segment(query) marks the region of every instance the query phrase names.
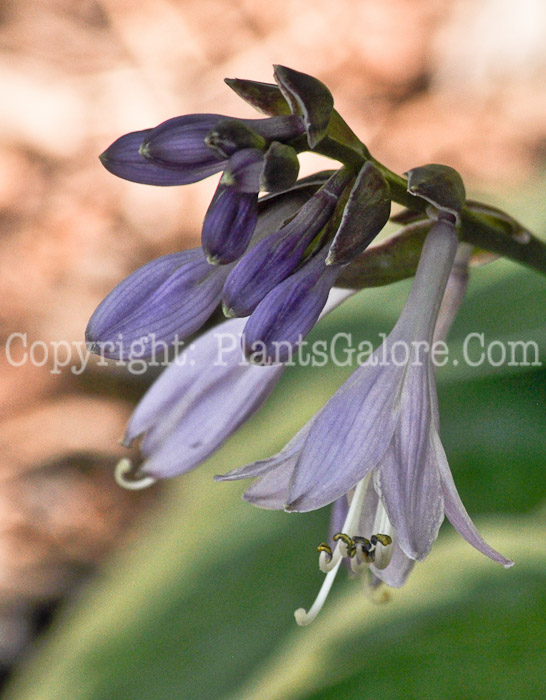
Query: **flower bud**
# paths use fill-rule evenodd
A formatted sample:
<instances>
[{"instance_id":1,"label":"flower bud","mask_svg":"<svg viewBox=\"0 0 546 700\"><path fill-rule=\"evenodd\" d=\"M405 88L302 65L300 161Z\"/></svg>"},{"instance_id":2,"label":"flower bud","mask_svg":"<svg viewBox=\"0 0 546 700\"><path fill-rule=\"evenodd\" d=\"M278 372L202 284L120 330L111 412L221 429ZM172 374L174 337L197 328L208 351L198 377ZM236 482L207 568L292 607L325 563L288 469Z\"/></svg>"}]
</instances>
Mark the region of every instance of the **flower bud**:
<instances>
[{"instance_id":1,"label":"flower bud","mask_svg":"<svg viewBox=\"0 0 546 700\"><path fill-rule=\"evenodd\" d=\"M210 263L224 265L238 259L245 251L251 239L255 229L258 215L258 200L256 192L239 191L233 187L220 183L205 216L202 232L202 247Z\"/></svg>"},{"instance_id":2,"label":"flower bud","mask_svg":"<svg viewBox=\"0 0 546 700\"><path fill-rule=\"evenodd\" d=\"M211 149L221 158L228 158L238 150L251 148L254 149L264 149L266 145L265 138L259 134L242 121L233 119L223 119L217 123L207 135L204 140L207 146Z\"/></svg>"},{"instance_id":3,"label":"flower bud","mask_svg":"<svg viewBox=\"0 0 546 700\"><path fill-rule=\"evenodd\" d=\"M93 313L86 330L86 340L92 351L105 357L117 359L129 358L136 353L139 359L152 356L155 349L154 344L168 345L190 335L199 329L210 316L218 304L224 282L229 270L208 264L200 248L163 256L141 267L114 288Z\"/></svg>"},{"instance_id":4,"label":"flower bud","mask_svg":"<svg viewBox=\"0 0 546 700\"><path fill-rule=\"evenodd\" d=\"M289 115L291 111L288 103L277 85L250 80L237 78L233 79L227 78L224 81L235 93L258 111L265 114L273 116L282 115Z\"/></svg>"},{"instance_id":5,"label":"flower bud","mask_svg":"<svg viewBox=\"0 0 546 700\"><path fill-rule=\"evenodd\" d=\"M409 193L420 197L434 206L438 211L438 218L442 218L442 214L454 219L457 224L460 220L460 216L465 203L466 194L464 184L458 172L451 167L439 164L430 164L409 170L406 174L408 178L407 189Z\"/></svg>"},{"instance_id":6,"label":"flower bud","mask_svg":"<svg viewBox=\"0 0 546 700\"><path fill-rule=\"evenodd\" d=\"M245 353L254 364L266 364L286 361L291 358L294 347L308 334L315 324L328 298L329 293L340 271L339 267L325 265L326 248L317 254L298 271L286 279L269 292L252 313L245 327L243 338Z\"/></svg>"},{"instance_id":7,"label":"flower bud","mask_svg":"<svg viewBox=\"0 0 546 700\"><path fill-rule=\"evenodd\" d=\"M390 191L389 185L379 170L372 162L368 161L361 169L351 192L343 214L341 222L332 244L326 261L326 265L347 263L364 251L367 247L388 222L391 208Z\"/></svg>"},{"instance_id":8,"label":"flower bud","mask_svg":"<svg viewBox=\"0 0 546 700\"><path fill-rule=\"evenodd\" d=\"M224 313L229 316L245 316L251 314L258 304L274 287L292 274L300 264L308 247L323 227L327 224L335 209L339 196L350 180L350 176L347 170L340 170L334 174L322 188L315 193L287 223L255 245L237 264L227 278L223 294Z\"/></svg>"},{"instance_id":9,"label":"flower bud","mask_svg":"<svg viewBox=\"0 0 546 700\"><path fill-rule=\"evenodd\" d=\"M144 140L140 149L140 154L145 158L155 163L166 167L177 168L201 164L215 163L221 165L216 171L222 169L225 157L214 152L205 142L205 138L215 124L224 119L223 115L211 114L191 114L169 119L151 130L150 134Z\"/></svg>"},{"instance_id":10,"label":"flower bud","mask_svg":"<svg viewBox=\"0 0 546 700\"><path fill-rule=\"evenodd\" d=\"M263 166L260 175L260 190L273 193L287 190L295 184L299 173L299 161L296 151L290 146L275 141L272 142L263 159Z\"/></svg>"},{"instance_id":11,"label":"flower bud","mask_svg":"<svg viewBox=\"0 0 546 700\"><path fill-rule=\"evenodd\" d=\"M259 193L261 185L261 177L263 169L264 159L264 152L258 149L249 148L237 151L231 156L225 169L221 181L221 185L228 187L238 192L246 192Z\"/></svg>"},{"instance_id":12,"label":"flower bud","mask_svg":"<svg viewBox=\"0 0 546 700\"><path fill-rule=\"evenodd\" d=\"M205 159L194 161L189 161L174 168L159 161L152 161L142 155L141 151L142 143L152 135L154 129L147 129L126 134L114 141L100 157L103 166L110 172L119 177L132 182L160 186L172 186L189 184L203 179L222 170L227 162L218 159L209 148L209 156Z\"/></svg>"}]
</instances>

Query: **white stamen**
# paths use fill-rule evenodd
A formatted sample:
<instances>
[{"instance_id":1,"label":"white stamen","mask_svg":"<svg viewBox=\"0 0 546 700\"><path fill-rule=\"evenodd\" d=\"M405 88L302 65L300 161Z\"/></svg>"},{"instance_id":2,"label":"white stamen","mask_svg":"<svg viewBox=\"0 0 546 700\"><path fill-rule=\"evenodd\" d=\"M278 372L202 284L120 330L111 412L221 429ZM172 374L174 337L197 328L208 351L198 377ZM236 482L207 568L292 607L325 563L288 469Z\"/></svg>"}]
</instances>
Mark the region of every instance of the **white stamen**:
<instances>
[{"instance_id":1,"label":"white stamen","mask_svg":"<svg viewBox=\"0 0 546 700\"><path fill-rule=\"evenodd\" d=\"M147 488L157 482L157 480L150 476L143 476L140 478L127 478L134 474L133 466L130 460L126 458L122 458L116 466L114 474L116 482L122 487L129 490L139 490Z\"/></svg>"},{"instance_id":2,"label":"white stamen","mask_svg":"<svg viewBox=\"0 0 546 700\"><path fill-rule=\"evenodd\" d=\"M333 553L332 558L328 563L324 563L324 569L321 565L321 571L326 569L327 573L319 592L311 608L307 611L303 608L297 609L294 614L297 624L301 626L305 626L311 623L316 617L322 608L326 600L335 578L343 557L340 545L343 545L346 551L346 546L340 539ZM360 512L371 474L367 474L356 486L342 531L350 535L353 534L360 518ZM321 562L319 556L319 567Z\"/></svg>"},{"instance_id":3,"label":"white stamen","mask_svg":"<svg viewBox=\"0 0 546 700\"><path fill-rule=\"evenodd\" d=\"M356 486L346 518L342 528L342 532L346 533L350 536L354 534L360 518L360 514L363 502L371 474L367 474ZM332 570L338 563L343 558L347 556L347 545L340 539L333 553L332 558L326 565L326 571Z\"/></svg>"},{"instance_id":4,"label":"white stamen","mask_svg":"<svg viewBox=\"0 0 546 700\"><path fill-rule=\"evenodd\" d=\"M330 561L332 557L325 551L321 551L319 555L319 566L320 570L324 573L328 573L330 569L328 567Z\"/></svg>"},{"instance_id":5,"label":"white stamen","mask_svg":"<svg viewBox=\"0 0 546 700\"><path fill-rule=\"evenodd\" d=\"M294 614L296 622L299 626L305 626L311 623L316 617L322 608L326 600L333 583L342 560L340 557L333 569L330 570L325 577L319 592L312 606L308 612L303 608L297 609Z\"/></svg>"}]
</instances>

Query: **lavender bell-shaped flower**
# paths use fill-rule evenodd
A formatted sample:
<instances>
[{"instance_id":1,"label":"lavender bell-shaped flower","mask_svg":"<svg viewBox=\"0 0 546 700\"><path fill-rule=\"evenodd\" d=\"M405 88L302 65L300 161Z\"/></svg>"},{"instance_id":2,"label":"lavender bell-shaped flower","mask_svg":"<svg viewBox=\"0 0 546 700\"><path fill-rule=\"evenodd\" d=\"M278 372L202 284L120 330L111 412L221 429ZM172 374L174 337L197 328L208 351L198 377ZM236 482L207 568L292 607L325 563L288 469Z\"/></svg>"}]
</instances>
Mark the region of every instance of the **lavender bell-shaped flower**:
<instances>
[{"instance_id":1,"label":"lavender bell-shaped flower","mask_svg":"<svg viewBox=\"0 0 546 700\"><path fill-rule=\"evenodd\" d=\"M251 365L242 355L240 339L245 319L230 319L202 335L171 364L156 381L141 400L131 417L122 443L128 447L141 436L140 449L144 460L135 472L127 459L121 460L116 471L117 480L123 486L134 489L147 487L157 479L168 478L190 471L214 453L235 430L253 415L264 402L280 378L285 368L282 364L266 367ZM334 290L324 311L325 315L352 294L351 290Z\"/></svg>"},{"instance_id":2,"label":"lavender bell-shaped flower","mask_svg":"<svg viewBox=\"0 0 546 700\"><path fill-rule=\"evenodd\" d=\"M240 339L244 324L241 319L231 319L205 333L168 367L147 392L132 415L122 443L128 447L142 435L140 449L144 459L137 472L127 479L126 472L130 466L125 459L118 468L118 479L124 486L149 485L149 479L167 478L184 473L196 467L218 449L226 439L262 405L282 374L285 366L259 367L250 365L241 353Z\"/></svg>"},{"instance_id":3,"label":"lavender bell-shaped flower","mask_svg":"<svg viewBox=\"0 0 546 700\"><path fill-rule=\"evenodd\" d=\"M317 414L278 455L227 474L224 479L259 477L246 492L245 499L261 507L303 512L316 509L346 497L351 503L334 552L322 546L319 565L328 575L311 611L298 610L295 615L299 625L311 622L321 609L342 559L349 556L355 569L370 567L374 575L391 586L402 586L415 562L424 559L429 552L445 515L464 538L482 553L509 568L513 564L486 544L475 528L458 495L439 436L439 419L436 391L430 351L439 308L457 248L457 232L452 221L441 219L432 228L425 242L414 282L403 311L394 329L366 363L360 367Z\"/></svg>"},{"instance_id":4,"label":"lavender bell-shaped flower","mask_svg":"<svg viewBox=\"0 0 546 700\"><path fill-rule=\"evenodd\" d=\"M219 303L224 283L231 268L210 265L200 248L173 253L154 260L138 269L114 288L95 310L89 321L86 331L86 339L91 351L108 358L129 359L136 354L140 358L150 357L159 346L165 347L194 333L205 323Z\"/></svg>"}]
</instances>

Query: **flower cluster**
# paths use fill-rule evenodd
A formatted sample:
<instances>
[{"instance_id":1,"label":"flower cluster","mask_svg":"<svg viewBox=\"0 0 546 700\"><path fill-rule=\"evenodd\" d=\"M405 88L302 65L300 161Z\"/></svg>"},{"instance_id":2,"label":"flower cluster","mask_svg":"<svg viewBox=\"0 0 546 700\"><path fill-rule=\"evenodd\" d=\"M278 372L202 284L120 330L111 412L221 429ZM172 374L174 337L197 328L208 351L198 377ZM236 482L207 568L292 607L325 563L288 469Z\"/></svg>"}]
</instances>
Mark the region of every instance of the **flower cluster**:
<instances>
[{"instance_id":1,"label":"flower cluster","mask_svg":"<svg viewBox=\"0 0 546 700\"><path fill-rule=\"evenodd\" d=\"M165 255L133 273L102 302L88 323L87 338L94 350L118 358L120 337L124 342L167 342L196 333L220 304L229 319L196 338L190 363L188 349L171 364L145 395L130 420L123 443L128 446L140 438L143 461L135 472L127 459L118 464L117 481L133 489L189 471L206 459L264 402L281 375L291 351L321 317L353 292L332 287L346 271L359 275L375 253L366 249L390 217L392 191L401 181L372 159L334 110L329 90L314 77L276 66L276 86L248 81L227 81L244 99L272 116L256 120L238 120L211 114L172 118L157 127L121 136L100 158L109 171L131 181L162 186L187 184L223 170L203 225L202 248ZM391 247L404 264L408 241L421 250L414 281L404 309L388 338L279 454L216 477L218 481L254 478L244 497L258 507L303 512L333 504L331 540L319 545L319 565L327 578L310 612L296 611L297 623L309 624L321 609L343 559L356 571L366 573L370 585L402 586L415 563L427 557L445 515L471 545L506 568L513 564L482 540L459 498L439 436L440 428L433 365L427 351L440 328L446 334L464 290L454 285L444 297L458 249L458 233L465 204L465 190L459 175L448 166L428 165L408 171L403 200L411 205L398 219L409 226ZM338 158L343 167L298 181L298 152L311 149ZM233 344L218 363L218 336L241 336L241 346ZM399 345L412 349L401 363L395 356Z\"/></svg>"},{"instance_id":2,"label":"flower cluster","mask_svg":"<svg viewBox=\"0 0 546 700\"><path fill-rule=\"evenodd\" d=\"M329 292L344 266L361 253L386 224L390 213L389 186L377 167L368 161L358 169L346 167L298 181L298 153L324 137L324 122L328 125L333 107L332 97L322 82L279 65L274 72L281 92L291 99L294 113L253 120L238 120L215 114L199 114L172 118L154 128L130 133L116 140L101 156L102 162L111 173L130 181L160 186L179 185L195 182L217 172L224 171L203 223L201 248L165 256L144 266L115 288L93 314L85 334L92 349L108 357L119 358L120 348L136 343L151 351L152 341L170 343L176 338L183 339L198 330L221 302L227 317L250 317L243 333L249 356L257 349L254 362L285 361L294 345L311 330L325 304ZM259 225L264 212L283 206L283 215L275 224ZM259 201L258 193L269 193Z\"/></svg>"}]
</instances>

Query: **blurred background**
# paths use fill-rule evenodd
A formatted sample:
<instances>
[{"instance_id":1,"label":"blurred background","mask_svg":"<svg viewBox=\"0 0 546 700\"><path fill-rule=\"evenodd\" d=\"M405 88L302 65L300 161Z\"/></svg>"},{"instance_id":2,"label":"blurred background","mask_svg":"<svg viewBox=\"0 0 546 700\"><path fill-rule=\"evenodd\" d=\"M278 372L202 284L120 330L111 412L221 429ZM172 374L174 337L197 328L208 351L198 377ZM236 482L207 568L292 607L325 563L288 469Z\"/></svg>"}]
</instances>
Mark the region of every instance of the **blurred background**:
<instances>
[{"instance_id":1,"label":"blurred background","mask_svg":"<svg viewBox=\"0 0 546 700\"><path fill-rule=\"evenodd\" d=\"M365 599L356 581L341 582L322 618L305 631L294 627L292 609L311 604L320 583L314 548L327 532L327 512L300 516L259 512L240 502L238 485L212 485L212 475L277 450L332 393L352 368L290 369L267 407L200 471L138 494L121 491L111 478L125 421L152 378L127 375L120 367L91 364L80 374L53 370L51 359L39 354L37 366L22 361L24 344L69 342L75 363L88 317L105 294L131 271L156 256L197 244L203 216L216 183L211 180L184 188L161 189L122 182L105 171L96 157L118 136L188 112L216 112L245 117L255 116L223 83L224 76L271 81L274 62L316 75L332 89L338 110L379 160L398 172L430 162L446 163L460 170L471 196L504 207L542 237L546 234L545 177L546 137L546 6L542 0L348 0L257 3L243 0L4 0L0 6L0 330L4 344L15 333L22 334L11 347L17 367L0 354L0 645L1 697L15 700L66 699L261 698L524 698L545 696L546 631L544 506L545 374L543 367L449 368L439 373L444 441L463 500L493 544L518 562L510 572L499 571L446 529L433 553L386 606ZM469 332L484 332L489 339L534 339L544 352L544 278L501 260L474 271L467 301L451 335L455 351ZM341 329L373 342L393 325L409 287L405 283L363 292L314 332L325 338ZM323 166L316 157L303 156L303 174Z\"/></svg>"}]
</instances>

